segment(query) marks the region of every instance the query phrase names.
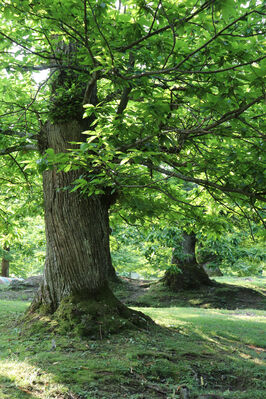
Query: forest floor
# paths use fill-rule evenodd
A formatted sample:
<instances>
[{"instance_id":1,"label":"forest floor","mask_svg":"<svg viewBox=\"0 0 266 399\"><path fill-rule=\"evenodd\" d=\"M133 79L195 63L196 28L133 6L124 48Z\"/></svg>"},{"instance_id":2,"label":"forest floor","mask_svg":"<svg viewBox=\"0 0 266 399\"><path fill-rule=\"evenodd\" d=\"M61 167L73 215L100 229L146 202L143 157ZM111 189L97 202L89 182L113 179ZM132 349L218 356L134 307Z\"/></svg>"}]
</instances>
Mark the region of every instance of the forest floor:
<instances>
[{"instance_id":1,"label":"forest floor","mask_svg":"<svg viewBox=\"0 0 266 399\"><path fill-rule=\"evenodd\" d=\"M151 330L128 331L99 340L82 339L68 335L60 336L53 333L37 333L31 336L25 336L21 333L18 321L34 295L34 290L13 291L6 289L0 289L0 399L199 399L265 399L266 324L265 287L266 278L247 277L249 278L221 278L217 279L222 285L190 291L171 292L159 282L127 279L123 277L122 282L113 286L117 296L127 304L147 314L157 323L158 327Z\"/></svg>"},{"instance_id":2,"label":"forest floor","mask_svg":"<svg viewBox=\"0 0 266 399\"><path fill-rule=\"evenodd\" d=\"M161 281L147 280L136 280L123 277L121 284L113 284L112 288L121 301L131 306L160 307L190 307L213 308L229 309L244 308L266 309L266 277L245 277L241 278L233 277L220 277L215 279L217 284L213 286L205 286L196 290L181 290L177 292L170 291Z\"/></svg>"}]
</instances>

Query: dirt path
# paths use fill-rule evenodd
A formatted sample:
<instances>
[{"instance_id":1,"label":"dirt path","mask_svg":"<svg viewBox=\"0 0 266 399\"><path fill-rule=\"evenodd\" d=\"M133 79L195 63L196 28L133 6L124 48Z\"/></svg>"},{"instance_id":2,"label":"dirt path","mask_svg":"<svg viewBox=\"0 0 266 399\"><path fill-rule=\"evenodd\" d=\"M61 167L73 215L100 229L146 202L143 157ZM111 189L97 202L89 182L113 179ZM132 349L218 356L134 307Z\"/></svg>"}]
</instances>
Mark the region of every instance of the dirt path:
<instances>
[{"instance_id":1,"label":"dirt path","mask_svg":"<svg viewBox=\"0 0 266 399\"><path fill-rule=\"evenodd\" d=\"M125 303L128 304L136 304L138 298L141 297L146 294L149 289L152 282L152 280L145 280L126 278L127 277L122 277L123 282L126 283L126 295L121 295L120 300Z\"/></svg>"}]
</instances>

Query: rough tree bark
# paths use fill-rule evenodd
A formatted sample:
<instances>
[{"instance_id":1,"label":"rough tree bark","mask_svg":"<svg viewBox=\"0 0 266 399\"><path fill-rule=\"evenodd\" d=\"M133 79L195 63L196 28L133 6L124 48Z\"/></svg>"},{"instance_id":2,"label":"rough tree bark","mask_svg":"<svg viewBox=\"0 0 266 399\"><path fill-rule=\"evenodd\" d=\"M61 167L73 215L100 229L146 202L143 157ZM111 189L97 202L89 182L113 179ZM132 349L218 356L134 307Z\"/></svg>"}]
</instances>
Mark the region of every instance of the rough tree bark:
<instances>
[{"instance_id":1,"label":"rough tree bark","mask_svg":"<svg viewBox=\"0 0 266 399\"><path fill-rule=\"evenodd\" d=\"M110 202L110 195L86 196L81 194L77 191L71 192L69 189L74 180L80 176L81 171L59 172L55 168L44 171L43 184L47 249L43 282L31 306L29 314L40 312L51 314L58 323L59 331L63 323L65 329L74 330L81 334L101 337L105 334L116 331L123 327L136 325L141 326L147 326L148 318L142 314L129 309L115 298L108 285L108 271L110 267L109 231L108 211ZM64 152L69 146L69 142L84 140L81 133L84 129L83 123L76 121L69 122L55 124L47 123L43 132L46 137L47 148L53 148L55 152Z\"/></svg>"},{"instance_id":2,"label":"rough tree bark","mask_svg":"<svg viewBox=\"0 0 266 399\"><path fill-rule=\"evenodd\" d=\"M193 232L189 234L183 231L182 235L181 250L182 256L178 255L174 249L172 259L172 265L176 266L180 270L178 271L170 269L166 271L165 275L163 278L164 283L173 290L186 289L191 289L198 288L203 285L213 285L207 274L201 265L197 262L196 257L195 251L196 245L196 236Z\"/></svg>"},{"instance_id":3,"label":"rough tree bark","mask_svg":"<svg viewBox=\"0 0 266 399\"><path fill-rule=\"evenodd\" d=\"M151 323L151 319L139 312L133 311L121 303L113 294L108 285L108 276L111 272L111 259L109 245L109 235L110 231L108 210L112 201L112 197L107 189L105 194L88 196L76 191L71 192L71 186L76 179L87 172L83 170L72 170L66 173L58 170L54 167L45 171L43 175L43 183L46 237L47 244L44 279L27 315L31 322L37 319L36 315L43 313L52 315L53 323L59 329L75 331L80 334L101 338L102 336L111 332L117 332L120 328L136 326L146 327ZM52 83L51 110L50 121L44 125L39 136L39 148L42 153L48 148L52 148L55 153L66 152L75 145L70 143L86 141L86 136L82 135L83 130L88 130L93 119L82 119L84 95L87 103L97 104L97 89L96 82L90 83L85 88L82 78L61 71ZM75 48L69 44L60 48L69 56L72 62L75 56ZM72 87L73 81L76 86L76 97L67 98L67 87ZM61 93L64 88L66 95L57 95Z\"/></svg>"},{"instance_id":4,"label":"rough tree bark","mask_svg":"<svg viewBox=\"0 0 266 399\"><path fill-rule=\"evenodd\" d=\"M107 203L107 210L105 213L105 220L106 228L108 232L108 241L107 245L108 249L108 254L107 273L107 277L109 281L114 282L120 282L120 280L117 275L115 269L113 265L112 260L110 249L110 244L109 237L111 233L111 230L109 222L109 212L108 201Z\"/></svg>"},{"instance_id":5,"label":"rough tree bark","mask_svg":"<svg viewBox=\"0 0 266 399\"><path fill-rule=\"evenodd\" d=\"M3 248L3 253L1 265L1 276L4 277L9 277L9 260L7 256L6 258L6 253L8 254L10 250L10 248L9 247L5 245Z\"/></svg>"}]
</instances>

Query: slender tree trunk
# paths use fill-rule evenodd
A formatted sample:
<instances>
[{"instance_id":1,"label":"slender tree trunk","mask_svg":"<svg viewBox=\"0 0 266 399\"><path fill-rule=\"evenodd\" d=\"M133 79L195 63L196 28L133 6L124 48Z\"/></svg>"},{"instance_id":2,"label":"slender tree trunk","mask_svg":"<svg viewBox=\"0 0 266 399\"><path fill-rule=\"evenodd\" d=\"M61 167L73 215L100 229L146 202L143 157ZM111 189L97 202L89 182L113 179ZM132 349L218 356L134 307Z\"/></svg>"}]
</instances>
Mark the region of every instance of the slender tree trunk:
<instances>
[{"instance_id":1,"label":"slender tree trunk","mask_svg":"<svg viewBox=\"0 0 266 399\"><path fill-rule=\"evenodd\" d=\"M7 256L10 250L11 249L7 246L5 244L3 248L4 252L2 257L1 268L1 276L4 277L9 277L9 261L8 256Z\"/></svg>"},{"instance_id":2,"label":"slender tree trunk","mask_svg":"<svg viewBox=\"0 0 266 399\"><path fill-rule=\"evenodd\" d=\"M193 232L189 234L183 232L182 242L181 245L182 251L179 250L179 256L175 250L173 252L172 261L172 265L176 266L178 270L173 270L171 269L167 270L163 279L163 280L167 286L174 290L184 289L197 288L203 285L211 285L212 283L208 276L201 265L197 263L195 251L196 245L196 236Z\"/></svg>"}]
</instances>

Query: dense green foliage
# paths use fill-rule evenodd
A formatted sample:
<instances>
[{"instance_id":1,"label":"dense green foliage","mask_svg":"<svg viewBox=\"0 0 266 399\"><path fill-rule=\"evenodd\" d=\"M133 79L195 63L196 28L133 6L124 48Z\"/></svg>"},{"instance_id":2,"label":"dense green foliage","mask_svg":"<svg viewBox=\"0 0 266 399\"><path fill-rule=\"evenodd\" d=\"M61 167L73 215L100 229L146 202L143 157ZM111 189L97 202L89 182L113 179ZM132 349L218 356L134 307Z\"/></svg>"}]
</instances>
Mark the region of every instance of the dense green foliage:
<instances>
[{"instance_id":1,"label":"dense green foliage","mask_svg":"<svg viewBox=\"0 0 266 399\"><path fill-rule=\"evenodd\" d=\"M139 225L131 226L124 224L118 226L112 231L111 242L112 257L114 265L119 274L130 276L130 273L135 272L144 277L161 277L165 271L171 266L172 251L175 247L175 252L180 260L184 256L181 245L182 235L182 230L177 227L162 227L163 222L150 226L149 224L145 227ZM265 269L265 254L264 239L257 233L258 239L254 242L249 230L242 228L226 231L220 236L199 232L197 238L196 256L199 263L207 263L210 269L218 267L224 275L235 275L239 276L260 275Z\"/></svg>"},{"instance_id":2,"label":"dense green foliage","mask_svg":"<svg viewBox=\"0 0 266 399\"><path fill-rule=\"evenodd\" d=\"M66 172L72 169L83 169L71 190L79 190L86 195L114 195L117 202L113 212L126 214L127 221L134 224L138 220L164 214L166 219L180 228L222 232L228 224L234 225L236 218L247 218L258 224L262 223L265 182L263 174L263 112L265 59L263 55L264 11L262 3L254 0L198 1L184 1L168 0L153 2L124 0L117 2L113 0L99 1L19 0L3 0L0 7L1 25L0 59L1 63L0 104L1 123L0 127L1 243L8 242L17 234L18 211L24 216L25 202L29 217L33 212L26 201L27 194L32 199L32 186L38 184L35 172L57 165L58 170ZM40 133L46 121L64 123L71 119L81 118L85 111L84 141L69 153L57 154L50 148L43 154L44 145ZM167 251L160 253L159 263L164 263ZM29 151L41 151L37 159Z\"/></svg>"},{"instance_id":3,"label":"dense green foliage","mask_svg":"<svg viewBox=\"0 0 266 399\"><path fill-rule=\"evenodd\" d=\"M27 167L25 163L25 154L15 153L0 157L0 183L1 187L0 192L0 257L10 261L10 274L23 277L42 269L43 258L43 249L39 248L44 246L43 222L40 217L43 213L41 207L40 179L35 170ZM42 230L42 235L39 234L39 230Z\"/></svg>"},{"instance_id":4,"label":"dense green foliage","mask_svg":"<svg viewBox=\"0 0 266 399\"><path fill-rule=\"evenodd\" d=\"M10 275L25 278L31 275L41 274L43 272L45 253L45 240L44 227L42 217L38 216L23 218L23 224L20 231L20 236L13 244L10 249L9 258L10 256Z\"/></svg>"}]
</instances>

